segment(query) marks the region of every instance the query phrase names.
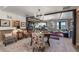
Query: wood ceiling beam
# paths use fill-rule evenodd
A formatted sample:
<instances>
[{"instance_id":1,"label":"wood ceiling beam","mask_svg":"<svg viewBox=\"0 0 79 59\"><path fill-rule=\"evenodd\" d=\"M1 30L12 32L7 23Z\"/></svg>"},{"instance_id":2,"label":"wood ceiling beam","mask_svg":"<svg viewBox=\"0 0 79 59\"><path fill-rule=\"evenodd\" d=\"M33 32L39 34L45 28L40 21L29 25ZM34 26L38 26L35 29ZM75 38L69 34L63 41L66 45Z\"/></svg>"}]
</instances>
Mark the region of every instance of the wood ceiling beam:
<instances>
[{"instance_id":1,"label":"wood ceiling beam","mask_svg":"<svg viewBox=\"0 0 79 59\"><path fill-rule=\"evenodd\" d=\"M70 9L72 10L67 10L55 12L44 14L45 15L50 15L60 13L68 12L76 10L77 9ZM34 16L30 16L27 18L34 18ZM41 14L40 16L42 16Z\"/></svg>"}]
</instances>

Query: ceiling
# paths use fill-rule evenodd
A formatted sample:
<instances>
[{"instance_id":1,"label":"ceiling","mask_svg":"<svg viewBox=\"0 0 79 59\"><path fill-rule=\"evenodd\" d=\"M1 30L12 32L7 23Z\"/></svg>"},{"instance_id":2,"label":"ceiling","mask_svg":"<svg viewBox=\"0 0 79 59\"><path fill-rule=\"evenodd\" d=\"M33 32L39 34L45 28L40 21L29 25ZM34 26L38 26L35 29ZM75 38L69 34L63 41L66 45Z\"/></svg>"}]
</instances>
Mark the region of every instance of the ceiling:
<instances>
[{"instance_id":1,"label":"ceiling","mask_svg":"<svg viewBox=\"0 0 79 59\"><path fill-rule=\"evenodd\" d=\"M0 6L0 9L3 11L5 11L17 14L25 16L28 15L29 16L33 16L35 12L36 13L38 10L39 9L42 11L40 12L46 14L49 13L63 10L63 6Z\"/></svg>"},{"instance_id":2,"label":"ceiling","mask_svg":"<svg viewBox=\"0 0 79 59\"><path fill-rule=\"evenodd\" d=\"M71 10L73 7L71 8L68 6L0 6L0 10L13 13L16 14L23 16L34 16L34 15L38 10L39 8L41 12L41 13L46 14L55 12L60 11L62 11L64 7L64 9L70 8ZM57 16L59 15L55 15L51 17L50 18L51 14L50 16L46 16L50 19L53 17L59 17L61 15Z\"/></svg>"}]
</instances>

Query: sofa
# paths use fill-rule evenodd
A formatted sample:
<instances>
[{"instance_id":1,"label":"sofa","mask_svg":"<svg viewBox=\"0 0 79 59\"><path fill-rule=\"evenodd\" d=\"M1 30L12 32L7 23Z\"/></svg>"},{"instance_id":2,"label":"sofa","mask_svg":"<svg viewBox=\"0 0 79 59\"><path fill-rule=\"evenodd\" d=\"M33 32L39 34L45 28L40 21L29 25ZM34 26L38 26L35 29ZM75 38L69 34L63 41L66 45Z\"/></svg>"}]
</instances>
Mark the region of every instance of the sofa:
<instances>
[{"instance_id":1,"label":"sofa","mask_svg":"<svg viewBox=\"0 0 79 59\"><path fill-rule=\"evenodd\" d=\"M6 37L4 41L3 42L3 43L6 47L8 44L11 44L17 41L18 40L14 37L10 36L11 37Z\"/></svg>"},{"instance_id":2,"label":"sofa","mask_svg":"<svg viewBox=\"0 0 79 59\"><path fill-rule=\"evenodd\" d=\"M52 36L63 37L63 33L61 32L51 32L52 34L51 33Z\"/></svg>"},{"instance_id":3,"label":"sofa","mask_svg":"<svg viewBox=\"0 0 79 59\"><path fill-rule=\"evenodd\" d=\"M6 46L9 44L13 43L17 41L17 38L13 36L12 37L12 33L6 33L8 34L4 34L4 37L3 44Z\"/></svg>"},{"instance_id":4,"label":"sofa","mask_svg":"<svg viewBox=\"0 0 79 59\"><path fill-rule=\"evenodd\" d=\"M3 33L2 37L4 38L2 40L4 45L7 46L7 45L15 42L24 38L26 38L32 35L31 34L30 32L27 32L27 30L23 30L19 31L14 30L11 32L7 33Z\"/></svg>"},{"instance_id":5,"label":"sofa","mask_svg":"<svg viewBox=\"0 0 79 59\"><path fill-rule=\"evenodd\" d=\"M50 32L52 33L50 38L54 39L59 40L60 37L63 37L63 33L61 32Z\"/></svg>"}]
</instances>

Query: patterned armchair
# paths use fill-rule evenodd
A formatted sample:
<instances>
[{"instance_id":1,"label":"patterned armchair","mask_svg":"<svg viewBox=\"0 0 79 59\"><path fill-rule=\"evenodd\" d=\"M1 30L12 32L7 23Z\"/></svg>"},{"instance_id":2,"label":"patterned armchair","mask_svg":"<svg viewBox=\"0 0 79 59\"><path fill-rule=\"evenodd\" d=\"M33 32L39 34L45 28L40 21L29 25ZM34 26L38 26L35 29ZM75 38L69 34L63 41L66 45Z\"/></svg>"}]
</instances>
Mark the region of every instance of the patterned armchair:
<instances>
[{"instance_id":1,"label":"patterned armchair","mask_svg":"<svg viewBox=\"0 0 79 59\"><path fill-rule=\"evenodd\" d=\"M25 38L27 38L29 36L27 30L24 30L23 33Z\"/></svg>"},{"instance_id":2,"label":"patterned armchair","mask_svg":"<svg viewBox=\"0 0 79 59\"><path fill-rule=\"evenodd\" d=\"M45 47L44 37L42 33L32 33L32 42L33 52L39 52L44 51Z\"/></svg>"},{"instance_id":3,"label":"patterned armchair","mask_svg":"<svg viewBox=\"0 0 79 59\"><path fill-rule=\"evenodd\" d=\"M19 29L15 29L17 30L13 30L12 35L13 36L17 38L17 40L22 39L24 36L23 31Z\"/></svg>"}]
</instances>

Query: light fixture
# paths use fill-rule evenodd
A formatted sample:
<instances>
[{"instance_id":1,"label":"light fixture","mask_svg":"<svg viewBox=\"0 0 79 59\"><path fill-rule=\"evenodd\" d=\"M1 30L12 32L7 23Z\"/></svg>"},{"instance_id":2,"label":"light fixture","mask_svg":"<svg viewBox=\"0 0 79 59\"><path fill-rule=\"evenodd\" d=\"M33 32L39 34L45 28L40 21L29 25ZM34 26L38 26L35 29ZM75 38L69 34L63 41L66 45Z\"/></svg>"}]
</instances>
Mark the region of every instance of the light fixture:
<instances>
[{"instance_id":1,"label":"light fixture","mask_svg":"<svg viewBox=\"0 0 79 59\"><path fill-rule=\"evenodd\" d=\"M44 19L44 15L39 8L36 13L35 12L34 16L36 19L43 20Z\"/></svg>"}]
</instances>

